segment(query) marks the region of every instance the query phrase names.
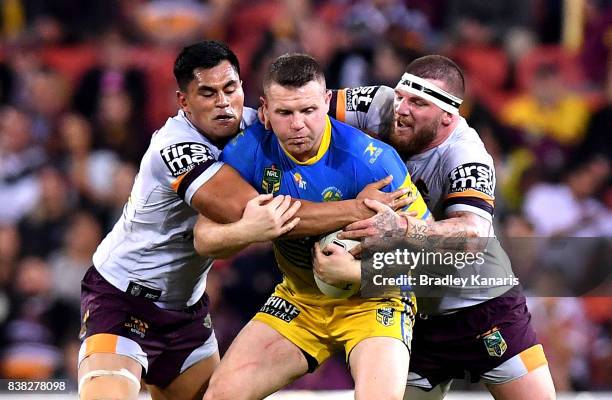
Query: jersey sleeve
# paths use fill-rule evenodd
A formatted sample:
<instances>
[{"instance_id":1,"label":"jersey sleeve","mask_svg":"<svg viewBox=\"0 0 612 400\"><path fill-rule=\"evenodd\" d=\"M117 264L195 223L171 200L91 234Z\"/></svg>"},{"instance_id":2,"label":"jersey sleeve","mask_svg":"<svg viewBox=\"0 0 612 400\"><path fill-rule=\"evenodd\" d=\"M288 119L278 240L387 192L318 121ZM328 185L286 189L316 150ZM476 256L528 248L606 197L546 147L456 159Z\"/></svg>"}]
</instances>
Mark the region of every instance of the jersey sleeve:
<instances>
[{"instance_id":1,"label":"jersey sleeve","mask_svg":"<svg viewBox=\"0 0 612 400\"><path fill-rule=\"evenodd\" d=\"M449 212L465 211L472 212L479 215L488 220L492 220L494 212L494 195L496 182L493 161L482 145L474 143L475 144L466 144L452 148L442 165L445 180L443 184L443 207L447 216Z\"/></svg>"},{"instance_id":2,"label":"jersey sleeve","mask_svg":"<svg viewBox=\"0 0 612 400\"><path fill-rule=\"evenodd\" d=\"M256 134L265 128L257 121L254 125L241 132L226 145L220 157L221 160L238 171L245 180L255 187L255 169L256 155L259 151L260 143L257 139L260 135Z\"/></svg>"},{"instance_id":3,"label":"jersey sleeve","mask_svg":"<svg viewBox=\"0 0 612 400\"><path fill-rule=\"evenodd\" d=\"M209 180L221 167L223 163L217 160L216 153L207 143L186 140L163 144L160 149L151 154L153 166L152 170L157 179L166 187L168 187L176 193L189 205L191 205L191 199L199 187Z\"/></svg>"},{"instance_id":4,"label":"jersey sleeve","mask_svg":"<svg viewBox=\"0 0 612 400\"><path fill-rule=\"evenodd\" d=\"M361 87L341 89L332 91L332 99L330 107L330 114L333 118L357 128L376 137L383 137L388 134L393 122L393 108L394 90L386 86L366 86Z\"/></svg>"},{"instance_id":5,"label":"jersey sleeve","mask_svg":"<svg viewBox=\"0 0 612 400\"><path fill-rule=\"evenodd\" d=\"M364 165L365 171L357 174L361 188L372 182L382 179L389 175L393 176L393 180L390 185L381 190L388 192L394 191L401 188L408 188L410 192L405 196L412 196L416 198L404 211L412 212L413 211L417 213L417 218L424 220L431 215L424 200L411 179L408 170L398 154L393 148L378 141L372 141L368 145L364 153L366 157ZM365 181L363 177L367 177L370 181Z\"/></svg>"}]
</instances>

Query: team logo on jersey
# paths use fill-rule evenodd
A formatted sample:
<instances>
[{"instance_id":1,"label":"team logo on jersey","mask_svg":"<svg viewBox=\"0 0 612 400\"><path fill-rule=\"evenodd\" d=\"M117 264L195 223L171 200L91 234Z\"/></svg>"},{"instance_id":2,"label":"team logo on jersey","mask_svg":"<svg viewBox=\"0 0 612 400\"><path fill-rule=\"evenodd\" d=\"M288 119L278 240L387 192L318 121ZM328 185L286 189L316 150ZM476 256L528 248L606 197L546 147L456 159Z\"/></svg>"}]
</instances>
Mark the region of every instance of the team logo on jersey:
<instances>
[{"instance_id":1,"label":"team logo on jersey","mask_svg":"<svg viewBox=\"0 0 612 400\"><path fill-rule=\"evenodd\" d=\"M300 173L296 172L293 176L295 181L300 189L306 190L307 186L307 183L303 178Z\"/></svg>"},{"instance_id":2,"label":"team logo on jersey","mask_svg":"<svg viewBox=\"0 0 612 400\"><path fill-rule=\"evenodd\" d=\"M376 315L377 321L381 324L386 327L388 327L394 324L395 322L394 315L396 310L392 307L379 307L376 311Z\"/></svg>"},{"instance_id":3,"label":"team logo on jersey","mask_svg":"<svg viewBox=\"0 0 612 400\"><path fill-rule=\"evenodd\" d=\"M282 174L282 171L276 168L274 164L270 167L266 167L264 170L262 182L262 190L267 194L272 194L280 190Z\"/></svg>"},{"instance_id":4,"label":"team logo on jersey","mask_svg":"<svg viewBox=\"0 0 612 400\"><path fill-rule=\"evenodd\" d=\"M326 202L329 201L338 201L342 200L343 196L342 192L336 187L331 187L324 189L325 190L321 193L322 197L322 200Z\"/></svg>"},{"instance_id":5,"label":"team logo on jersey","mask_svg":"<svg viewBox=\"0 0 612 400\"><path fill-rule=\"evenodd\" d=\"M365 86L363 87L359 87L346 90L346 111L355 111L367 113L377 91L379 87L377 86Z\"/></svg>"},{"instance_id":6,"label":"team logo on jersey","mask_svg":"<svg viewBox=\"0 0 612 400\"><path fill-rule=\"evenodd\" d=\"M383 148L375 147L373 143L374 142L370 142L364 151L363 154L369 154L370 160L369 158L369 163L372 164L376 161L379 155L383 152Z\"/></svg>"},{"instance_id":7,"label":"team logo on jersey","mask_svg":"<svg viewBox=\"0 0 612 400\"><path fill-rule=\"evenodd\" d=\"M493 169L488 165L480 163L466 163L457 167L449 173L449 177L451 184L450 193L454 193L463 192L471 189L479 191L490 197L494 197L495 177Z\"/></svg>"},{"instance_id":8,"label":"team logo on jersey","mask_svg":"<svg viewBox=\"0 0 612 400\"><path fill-rule=\"evenodd\" d=\"M289 322L299 315L300 311L298 308L286 300L282 298L275 296L271 296L262 307L260 310L260 312L268 314L280 319L286 322Z\"/></svg>"},{"instance_id":9,"label":"team logo on jersey","mask_svg":"<svg viewBox=\"0 0 612 400\"><path fill-rule=\"evenodd\" d=\"M79 334L79 340L83 340L85 338L87 331L87 322L89 318L90 314L90 313L89 309L87 309L84 314L82 320L80 329Z\"/></svg>"},{"instance_id":10,"label":"team logo on jersey","mask_svg":"<svg viewBox=\"0 0 612 400\"><path fill-rule=\"evenodd\" d=\"M162 149L160 152L161 157L173 176L174 177L178 177L190 171L197 165L214 162L215 158L208 147L202 143L192 142L183 142L181 143L173 144Z\"/></svg>"},{"instance_id":11,"label":"team logo on jersey","mask_svg":"<svg viewBox=\"0 0 612 400\"><path fill-rule=\"evenodd\" d=\"M483 337L483 340L486 348L489 355L493 357L500 357L504 354L507 349L507 344L500 331L495 331Z\"/></svg>"},{"instance_id":12,"label":"team logo on jersey","mask_svg":"<svg viewBox=\"0 0 612 400\"><path fill-rule=\"evenodd\" d=\"M125 322L124 326L128 331L130 333L134 334L138 336L142 339L144 339L147 330L149 326L149 324L135 317L130 316L130 320Z\"/></svg>"}]
</instances>

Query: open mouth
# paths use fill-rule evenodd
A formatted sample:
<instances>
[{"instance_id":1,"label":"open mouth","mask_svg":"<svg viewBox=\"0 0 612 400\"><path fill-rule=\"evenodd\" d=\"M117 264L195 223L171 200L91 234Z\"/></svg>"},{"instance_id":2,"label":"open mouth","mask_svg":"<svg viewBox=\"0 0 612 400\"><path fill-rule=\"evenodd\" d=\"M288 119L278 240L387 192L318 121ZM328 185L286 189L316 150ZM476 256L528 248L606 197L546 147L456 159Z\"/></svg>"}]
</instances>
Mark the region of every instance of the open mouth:
<instances>
[{"instance_id":1,"label":"open mouth","mask_svg":"<svg viewBox=\"0 0 612 400\"><path fill-rule=\"evenodd\" d=\"M412 128L413 125L404 119L397 119L396 122L396 126L399 128Z\"/></svg>"},{"instance_id":2,"label":"open mouth","mask_svg":"<svg viewBox=\"0 0 612 400\"><path fill-rule=\"evenodd\" d=\"M221 115L217 115L214 119L214 120L219 121L230 121L236 118L235 115L231 114L223 114Z\"/></svg>"}]
</instances>

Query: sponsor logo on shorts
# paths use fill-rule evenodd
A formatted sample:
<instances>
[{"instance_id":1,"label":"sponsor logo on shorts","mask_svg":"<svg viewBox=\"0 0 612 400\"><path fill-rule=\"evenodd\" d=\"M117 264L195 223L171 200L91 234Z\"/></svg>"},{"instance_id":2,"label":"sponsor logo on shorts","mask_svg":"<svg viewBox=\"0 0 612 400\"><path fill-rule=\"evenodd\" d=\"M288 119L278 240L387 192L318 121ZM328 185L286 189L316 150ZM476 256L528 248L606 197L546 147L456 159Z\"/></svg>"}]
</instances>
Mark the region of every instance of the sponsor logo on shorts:
<instances>
[{"instance_id":1,"label":"sponsor logo on shorts","mask_svg":"<svg viewBox=\"0 0 612 400\"><path fill-rule=\"evenodd\" d=\"M366 86L362 87L358 87L346 90L346 111L355 111L367 113L378 89L378 86Z\"/></svg>"},{"instance_id":2,"label":"sponsor logo on shorts","mask_svg":"<svg viewBox=\"0 0 612 400\"><path fill-rule=\"evenodd\" d=\"M207 314L204 319L203 324L203 326L209 329L213 328L212 327L212 320L210 314Z\"/></svg>"},{"instance_id":3,"label":"sponsor logo on shorts","mask_svg":"<svg viewBox=\"0 0 612 400\"><path fill-rule=\"evenodd\" d=\"M282 175L282 171L278 169L273 165L264 169L262 183L262 190L267 194L272 194L280 190Z\"/></svg>"},{"instance_id":4,"label":"sponsor logo on shorts","mask_svg":"<svg viewBox=\"0 0 612 400\"><path fill-rule=\"evenodd\" d=\"M387 327L391 326L395 323L395 319L394 317L395 313L395 309L392 307L379 307L376 312L376 317L378 322L384 326Z\"/></svg>"},{"instance_id":5,"label":"sponsor logo on shorts","mask_svg":"<svg viewBox=\"0 0 612 400\"><path fill-rule=\"evenodd\" d=\"M504 354L507 349L507 344L500 331L495 331L483 337L483 340L486 348L489 355L493 357L500 357Z\"/></svg>"},{"instance_id":6,"label":"sponsor logo on shorts","mask_svg":"<svg viewBox=\"0 0 612 400\"><path fill-rule=\"evenodd\" d=\"M466 163L457 167L449 173L449 177L451 184L450 193L459 193L471 189L479 191L491 197L494 197L495 177L493 169L488 165L480 163Z\"/></svg>"},{"instance_id":7,"label":"sponsor logo on shorts","mask_svg":"<svg viewBox=\"0 0 612 400\"><path fill-rule=\"evenodd\" d=\"M181 143L173 144L162 149L160 152L161 157L173 176L174 177L178 177L190 171L197 165L205 163L212 163L215 159L209 148L205 144L194 142L183 142Z\"/></svg>"},{"instance_id":8,"label":"sponsor logo on shorts","mask_svg":"<svg viewBox=\"0 0 612 400\"><path fill-rule=\"evenodd\" d=\"M142 291L142 287L140 286L132 286L134 287L130 288L130 292L129 290L130 295L134 296L138 296L140 295Z\"/></svg>"},{"instance_id":9,"label":"sponsor logo on shorts","mask_svg":"<svg viewBox=\"0 0 612 400\"><path fill-rule=\"evenodd\" d=\"M343 196L342 192L336 187L331 187L325 188L321 194L322 196L322 200L326 202L329 201L338 201L342 200Z\"/></svg>"},{"instance_id":10,"label":"sponsor logo on shorts","mask_svg":"<svg viewBox=\"0 0 612 400\"><path fill-rule=\"evenodd\" d=\"M158 300L162 294L161 290L146 287L135 282L130 281L127 288L126 293L136 297L142 297L146 299L153 300Z\"/></svg>"},{"instance_id":11,"label":"sponsor logo on shorts","mask_svg":"<svg viewBox=\"0 0 612 400\"><path fill-rule=\"evenodd\" d=\"M130 316L130 320L125 322L124 326L128 331L130 333L134 334L138 336L142 339L144 339L146 332L148 328L148 324L140 319L136 318L137 317Z\"/></svg>"},{"instance_id":12,"label":"sponsor logo on shorts","mask_svg":"<svg viewBox=\"0 0 612 400\"><path fill-rule=\"evenodd\" d=\"M89 309L87 309L84 314L81 323L81 325L79 333L79 340L83 340L85 338L87 331L87 322L89 318L90 314L90 313Z\"/></svg>"},{"instance_id":13,"label":"sponsor logo on shorts","mask_svg":"<svg viewBox=\"0 0 612 400\"><path fill-rule=\"evenodd\" d=\"M259 311L278 318L286 322L290 322L299 315L300 311L298 308L286 300L282 298L275 296L271 296L262 307Z\"/></svg>"}]
</instances>

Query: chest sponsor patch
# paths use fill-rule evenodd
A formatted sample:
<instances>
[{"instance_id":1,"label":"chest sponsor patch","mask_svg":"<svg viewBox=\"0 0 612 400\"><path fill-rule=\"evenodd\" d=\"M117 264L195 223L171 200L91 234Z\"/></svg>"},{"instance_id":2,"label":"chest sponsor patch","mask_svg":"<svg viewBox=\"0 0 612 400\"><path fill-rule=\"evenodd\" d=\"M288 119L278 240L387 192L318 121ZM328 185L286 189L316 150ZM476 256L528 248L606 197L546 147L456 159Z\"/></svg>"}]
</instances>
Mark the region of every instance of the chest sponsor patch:
<instances>
[{"instance_id":1,"label":"chest sponsor patch","mask_svg":"<svg viewBox=\"0 0 612 400\"><path fill-rule=\"evenodd\" d=\"M495 177L493 169L488 165L480 163L467 163L459 166L450 172L448 177L450 181L450 194L455 193L460 193L469 190L476 190L492 198L494 197Z\"/></svg>"},{"instance_id":2,"label":"chest sponsor patch","mask_svg":"<svg viewBox=\"0 0 612 400\"><path fill-rule=\"evenodd\" d=\"M262 307L260 310L260 312L268 314L280 319L286 322L290 322L299 315L300 311L298 308L286 300L282 298L275 296L271 296Z\"/></svg>"},{"instance_id":3,"label":"chest sponsor patch","mask_svg":"<svg viewBox=\"0 0 612 400\"><path fill-rule=\"evenodd\" d=\"M193 169L196 166L200 164L211 163L215 161L215 158L210 149L204 143L190 142L183 142L181 143L173 144L164 148L159 152L165 164L170 171L173 177L178 177Z\"/></svg>"},{"instance_id":4,"label":"chest sponsor patch","mask_svg":"<svg viewBox=\"0 0 612 400\"><path fill-rule=\"evenodd\" d=\"M375 95L378 90L379 86L365 86L363 87L359 87L348 89L346 91L346 111L355 111L367 113L374 99Z\"/></svg>"}]
</instances>

